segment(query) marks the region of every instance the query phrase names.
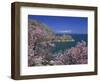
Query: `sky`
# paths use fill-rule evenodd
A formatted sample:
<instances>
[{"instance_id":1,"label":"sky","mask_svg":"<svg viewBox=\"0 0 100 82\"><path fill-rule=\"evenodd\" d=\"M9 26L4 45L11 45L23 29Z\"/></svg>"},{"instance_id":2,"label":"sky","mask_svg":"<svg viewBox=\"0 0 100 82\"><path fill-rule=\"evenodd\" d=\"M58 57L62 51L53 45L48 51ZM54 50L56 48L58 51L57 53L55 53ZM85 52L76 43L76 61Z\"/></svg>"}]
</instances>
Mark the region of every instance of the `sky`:
<instances>
[{"instance_id":1,"label":"sky","mask_svg":"<svg viewBox=\"0 0 100 82\"><path fill-rule=\"evenodd\" d=\"M63 33L78 34L87 34L88 18L86 17L71 17L67 16L69 17L65 16L49 16L35 15L28 15L28 20L37 20L45 24L56 33Z\"/></svg>"}]
</instances>

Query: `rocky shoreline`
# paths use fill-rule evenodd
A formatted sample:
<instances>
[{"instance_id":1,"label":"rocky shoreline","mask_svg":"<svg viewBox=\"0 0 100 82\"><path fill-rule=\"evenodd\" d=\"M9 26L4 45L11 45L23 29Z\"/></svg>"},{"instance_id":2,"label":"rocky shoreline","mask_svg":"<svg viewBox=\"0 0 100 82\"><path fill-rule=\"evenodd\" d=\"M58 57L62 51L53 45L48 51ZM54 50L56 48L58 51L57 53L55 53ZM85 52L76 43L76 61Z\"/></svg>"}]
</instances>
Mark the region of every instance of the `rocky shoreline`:
<instances>
[{"instance_id":1,"label":"rocky shoreline","mask_svg":"<svg viewBox=\"0 0 100 82\"><path fill-rule=\"evenodd\" d=\"M86 42L84 41L79 42L73 47L67 50L67 49L63 52L59 52L55 54L52 53L52 49L56 46L54 43L51 42L71 42L75 41L72 37L72 36L64 34L61 36L56 35L55 33L44 24L40 22L35 20L30 20L32 21L28 21L28 66L39 66L54 65L64 65L79 64L86 64L87 62L87 49Z\"/></svg>"}]
</instances>

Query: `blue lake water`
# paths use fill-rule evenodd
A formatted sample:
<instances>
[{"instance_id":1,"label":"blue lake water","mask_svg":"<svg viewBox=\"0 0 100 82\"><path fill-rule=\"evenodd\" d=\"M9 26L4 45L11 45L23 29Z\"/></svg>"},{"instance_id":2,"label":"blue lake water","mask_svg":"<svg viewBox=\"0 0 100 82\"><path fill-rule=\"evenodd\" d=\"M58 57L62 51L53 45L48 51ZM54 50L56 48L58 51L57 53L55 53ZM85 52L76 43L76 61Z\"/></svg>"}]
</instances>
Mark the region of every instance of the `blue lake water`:
<instances>
[{"instance_id":1,"label":"blue lake water","mask_svg":"<svg viewBox=\"0 0 100 82\"><path fill-rule=\"evenodd\" d=\"M70 48L75 46L77 43L77 42L81 42L82 40L86 42L87 44L88 40L87 42L88 38L87 36L89 35L85 34L67 34L73 37L72 38L76 41L70 42L54 42L55 46L56 45L52 50L53 53L58 53L56 52L67 50L65 49L70 49ZM60 35L58 36L62 36L62 34L57 34L57 36Z\"/></svg>"}]
</instances>

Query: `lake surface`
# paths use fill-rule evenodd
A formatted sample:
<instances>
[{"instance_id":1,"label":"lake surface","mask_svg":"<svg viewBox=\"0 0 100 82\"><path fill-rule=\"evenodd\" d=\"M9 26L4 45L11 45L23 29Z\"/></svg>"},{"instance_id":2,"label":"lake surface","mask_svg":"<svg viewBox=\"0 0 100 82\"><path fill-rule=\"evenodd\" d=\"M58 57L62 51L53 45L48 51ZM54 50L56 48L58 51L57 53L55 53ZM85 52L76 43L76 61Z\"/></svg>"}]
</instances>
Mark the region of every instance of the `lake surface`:
<instances>
[{"instance_id":1,"label":"lake surface","mask_svg":"<svg viewBox=\"0 0 100 82\"><path fill-rule=\"evenodd\" d=\"M82 40L86 42L87 44L88 40L87 42L88 38L88 35L86 34L66 34L72 36L72 38L76 41L70 42L54 42L55 46L56 45L52 50L53 53L58 53L56 52L67 50L65 49L70 49L70 48L75 46L77 43L77 42L81 42ZM58 36L62 36L62 34L57 34L57 36L60 35Z\"/></svg>"}]
</instances>

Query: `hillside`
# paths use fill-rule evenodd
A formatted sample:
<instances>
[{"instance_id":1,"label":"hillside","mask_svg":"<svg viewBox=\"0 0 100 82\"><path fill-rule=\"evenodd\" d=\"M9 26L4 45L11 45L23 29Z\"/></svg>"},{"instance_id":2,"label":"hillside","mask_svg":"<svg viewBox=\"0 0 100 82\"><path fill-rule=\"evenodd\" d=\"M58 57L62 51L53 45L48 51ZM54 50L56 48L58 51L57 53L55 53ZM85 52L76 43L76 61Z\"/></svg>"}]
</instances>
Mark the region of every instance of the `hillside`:
<instances>
[{"instance_id":1,"label":"hillside","mask_svg":"<svg viewBox=\"0 0 100 82\"><path fill-rule=\"evenodd\" d=\"M52 30L51 28L50 30L50 27L43 23L39 21L35 20L29 20L28 23L28 28L30 29L35 33L42 35L44 35L44 39L45 37L44 41L52 41L50 40L55 41L61 42L66 41L74 41L74 40L70 35L66 35L64 34L61 36L56 36L56 35ZM42 37L42 39L43 39L43 38Z\"/></svg>"}]
</instances>

